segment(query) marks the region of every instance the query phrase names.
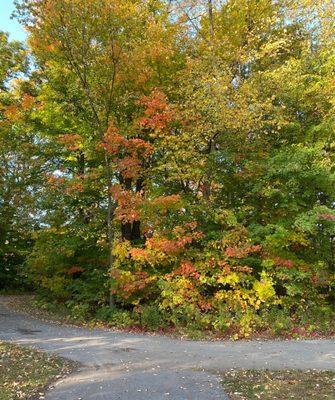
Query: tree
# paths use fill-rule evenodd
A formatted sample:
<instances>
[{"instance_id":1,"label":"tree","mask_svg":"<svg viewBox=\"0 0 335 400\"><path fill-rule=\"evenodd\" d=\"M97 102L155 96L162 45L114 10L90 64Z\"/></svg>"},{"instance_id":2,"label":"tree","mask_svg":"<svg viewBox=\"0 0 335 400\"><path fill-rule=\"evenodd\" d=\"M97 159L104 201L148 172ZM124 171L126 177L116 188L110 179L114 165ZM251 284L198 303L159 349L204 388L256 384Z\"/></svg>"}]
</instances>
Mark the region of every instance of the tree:
<instances>
[{"instance_id":1,"label":"tree","mask_svg":"<svg viewBox=\"0 0 335 400\"><path fill-rule=\"evenodd\" d=\"M34 107L34 97L25 81L21 76L27 72L27 58L25 49L19 42L9 42L7 34L0 32L0 211L0 262L1 288L8 286L13 287L18 284L19 278L17 271L24 260L32 241L31 233L36 223L37 215L36 197L41 184L40 174L44 161L40 154L40 146L34 133L27 122L28 118Z\"/></svg>"},{"instance_id":2,"label":"tree","mask_svg":"<svg viewBox=\"0 0 335 400\"><path fill-rule=\"evenodd\" d=\"M330 309L334 262L334 164L333 149L334 101L332 87L334 77L332 2L252 0L205 1L110 1L29 0L20 2L19 13L30 34L29 43L36 67L25 85L35 89L29 116L30 129L38 139L36 143L45 160L43 178L45 183L35 197L41 210L35 244L27 263L32 280L81 316L98 312L99 304L106 304L107 288L112 289L113 301L140 324L151 314L164 324L185 328L192 327L246 336L280 315L289 331L294 323L306 324L306 314ZM26 101L22 91L16 104ZM110 316L116 310L102 311Z\"/></svg>"},{"instance_id":3,"label":"tree","mask_svg":"<svg viewBox=\"0 0 335 400\"><path fill-rule=\"evenodd\" d=\"M117 2L92 0L85 2L51 1L25 1L20 4L21 15L30 32L30 44L39 65L43 66L43 73L52 91L57 94L68 108L72 109L86 127L85 131L73 132L82 137L82 141L89 149L108 140L108 130L115 124L120 128L124 137L136 137L137 133L134 129L132 119L137 107L137 100L151 88L158 84L162 84L167 69L176 62L173 59L176 45L174 41L174 29L168 20L167 15L160 3L149 3L122 1ZM113 265L112 250L114 237L112 225L116 206L112 198L113 180L121 178L113 168L110 152L107 146L102 146L104 153L102 157L105 177L105 190L107 201L107 211L106 218L108 245L110 257L109 264ZM138 239L139 233L138 222L133 221L134 228L137 232L130 235ZM128 222L122 225L123 236L128 238ZM81 161L85 163L85 153L83 149ZM140 190L138 178L135 186ZM129 186L129 181L123 183Z\"/></svg>"}]
</instances>

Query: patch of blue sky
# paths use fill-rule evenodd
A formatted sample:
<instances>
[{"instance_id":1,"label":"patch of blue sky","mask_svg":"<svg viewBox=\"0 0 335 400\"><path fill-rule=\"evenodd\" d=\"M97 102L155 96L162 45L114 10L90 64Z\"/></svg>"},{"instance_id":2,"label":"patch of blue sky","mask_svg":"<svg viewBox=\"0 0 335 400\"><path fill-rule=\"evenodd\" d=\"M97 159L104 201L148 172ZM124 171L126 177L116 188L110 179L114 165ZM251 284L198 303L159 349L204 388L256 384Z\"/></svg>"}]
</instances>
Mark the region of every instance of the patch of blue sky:
<instances>
[{"instance_id":1,"label":"patch of blue sky","mask_svg":"<svg viewBox=\"0 0 335 400\"><path fill-rule=\"evenodd\" d=\"M8 33L11 40L25 41L27 35L24 29L17 20L12 18L12 14L15 9L14 0L0 0L0 30Z\"/></svg>"}]
</instances>

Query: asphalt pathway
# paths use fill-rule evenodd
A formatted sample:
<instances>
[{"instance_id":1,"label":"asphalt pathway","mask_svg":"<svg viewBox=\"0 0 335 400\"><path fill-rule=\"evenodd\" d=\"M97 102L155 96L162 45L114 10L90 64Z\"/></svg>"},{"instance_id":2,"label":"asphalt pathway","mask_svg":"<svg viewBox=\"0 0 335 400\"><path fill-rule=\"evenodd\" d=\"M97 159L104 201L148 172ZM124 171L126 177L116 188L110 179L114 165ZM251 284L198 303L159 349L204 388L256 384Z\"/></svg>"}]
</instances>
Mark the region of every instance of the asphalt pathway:
<instances>
[{"instance_id":1,"label":"asphalt pathway","mask_svg":"<svg viewBox=\"0 0 335 400\"><path fill-rule=\"evenodd\" d=\"M206 342L188 341L159 336L155 336L70 327L44 322L12 311L6 305L8 298L0 296L0 340L11 341L15 343L40 349L80 363L79 369L68 377L58 382L46 395L46 400L223 400L227 400L220 383L218 372L229 368L304 369L335 370L335 340L273 341Z\"/></svg>"}]
</instances>

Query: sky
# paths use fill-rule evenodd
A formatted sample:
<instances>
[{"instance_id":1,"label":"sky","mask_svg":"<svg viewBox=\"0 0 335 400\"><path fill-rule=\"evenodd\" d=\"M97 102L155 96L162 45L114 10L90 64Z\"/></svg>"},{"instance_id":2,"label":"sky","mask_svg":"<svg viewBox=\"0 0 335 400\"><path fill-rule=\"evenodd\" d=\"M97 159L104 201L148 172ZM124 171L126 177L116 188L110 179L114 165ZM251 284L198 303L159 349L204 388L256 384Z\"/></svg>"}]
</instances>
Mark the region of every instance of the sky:
<instances>
[{"instance_id":1,"label":"sky","mask_svg":"<svg viewBox=\"0 0 335 400\"><path fill-rule=\"evenodd\" d=\"M17 40L24 41L26 37L26 34L24 30L17 21L10 18L11 15L14 10L14 0L0 0L0 31L4 31L9 33L11 40Z\"/></svg>"}]
</instances>

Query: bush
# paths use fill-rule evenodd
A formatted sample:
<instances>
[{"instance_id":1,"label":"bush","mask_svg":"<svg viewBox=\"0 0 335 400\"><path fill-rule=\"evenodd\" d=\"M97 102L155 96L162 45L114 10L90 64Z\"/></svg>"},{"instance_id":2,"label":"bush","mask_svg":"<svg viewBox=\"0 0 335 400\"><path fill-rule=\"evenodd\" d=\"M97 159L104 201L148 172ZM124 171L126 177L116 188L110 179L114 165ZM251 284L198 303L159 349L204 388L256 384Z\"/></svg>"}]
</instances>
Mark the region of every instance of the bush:
<instances>
[{"instance_id":1,"label":"bush","mask_svg":"<svg viewBox=\"0 0 335 400\"><path fill-rule=\"evenodd\" d=\"M137 318L129 311L114 309L111 314L111 315L108 320L108 323L112 326L119 328L128 328L136 324L139 322Z\"/></svg>"},{"instance_id":2,"label":"bush","mask_svg":"<svg viewBox=\"0 0 335 400\"><path fill-rule=\"evenodd\" d=\"M155 330L159 328L163 328L165 325L165 321L163 316L161 312L157 306L153 305L148 305L140 308L140 321L142 326L149 330Z\"/></svg>"}]
</instances>

